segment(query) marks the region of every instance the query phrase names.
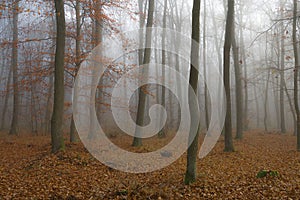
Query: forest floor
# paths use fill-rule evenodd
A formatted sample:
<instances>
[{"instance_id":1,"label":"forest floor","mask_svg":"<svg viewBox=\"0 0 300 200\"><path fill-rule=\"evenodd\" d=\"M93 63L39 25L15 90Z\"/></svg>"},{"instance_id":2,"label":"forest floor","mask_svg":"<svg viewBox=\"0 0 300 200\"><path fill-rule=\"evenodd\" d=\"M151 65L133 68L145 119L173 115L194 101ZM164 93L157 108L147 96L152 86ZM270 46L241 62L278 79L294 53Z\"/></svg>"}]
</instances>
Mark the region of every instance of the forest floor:
<instances>
[{"instance_id":1,"label":"forest floor","mask_svg":"<svg viewBox=\"0 0 300 200\"><path fill-rule=\"evenodd\" d=\"M134 199L252 199L300 199L300 153L296 151L296 137L291 135L265 134L261 131L248 131L243 141L234 141L236 152L230 153L223 152L225 139L221 138L212 152L202 160L198 160L198 179L196 183L189 186L183 185L186 163L186 154L170 166L155 172L143 174L131 174L118 171L105 166L91 156L81 143L75 144L67 143L65 151L54 155L50 153L51 149L49 136L41 136L37 137L27 136L14 137L0 133L0 199ZM125 148L130 149L131 138L119 136L111 140L121 145ZM262 169L278 171L279 176L269 176L262 178L256 178L257 173ZM162 144L158 142L152 143L147 143L136 151L143 151Z\"/></svg>"}]
</instances>

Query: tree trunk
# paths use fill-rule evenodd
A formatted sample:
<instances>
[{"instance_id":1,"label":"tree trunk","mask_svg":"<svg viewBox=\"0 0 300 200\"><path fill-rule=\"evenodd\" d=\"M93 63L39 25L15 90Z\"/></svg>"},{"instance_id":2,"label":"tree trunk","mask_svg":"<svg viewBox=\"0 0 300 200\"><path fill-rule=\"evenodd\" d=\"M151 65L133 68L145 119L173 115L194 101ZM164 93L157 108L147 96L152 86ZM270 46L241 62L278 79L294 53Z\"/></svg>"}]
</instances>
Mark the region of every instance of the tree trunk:
<instances>
[{"instance_id":1,"label":"tree trunk","mask_svg":"<svg viewBox=\"0 0 300 200\"><path fill-rule=\"evenodd\" d=\"M176 24L174 23L172 28L176 30L177 32L181 33L183 24L183 12L182 14L184 7L184 1L182 1L180 13L178 10L178 6L176 1L174 1L174 5L172 6L171 4L171 13L173 13L172 7L175 7L176 17L172 16L177 20L175 20ZM175 63L175 67L176 71L180 74L180 56L179 58L180 53L179 53L181 42L181 37L179 36L178 35L176 39L174 36L174 44L176 52L175 58L176 62ZM177 89L178 91L178 96L179 100L182 99L182 86L180 76L179 78L179 74L176 78ZM177 118L177 123L180 123L181 121L181 113L180 106L177 106L176 116Z\"/></svg>"},{"instance_id":2,"label":"tree trunk","mask_svg":"<svg viewBox=\"0 0 300 200\"><path fill-rule=\"evenodd\" d=\"M234 18L234 0L228 0L228 7L226 25L225 39L224 48L224 83L226 95L227 105L227 110L225 120L225 130L224 128L225 134L225 147L224 151L229 152L235 151L234 150L232 138L232 133L231 112L231 104L230 83L230 51L232 43L232 37Z\"/></svg>"},{"instance_id":3,"label":"tree trunk","mask_svg":"<svg viewBox=\"0 0 300 200\"><path fill-rule=\"evenodd\" d=\"M286 95L287 96L289 105L291 110L294 123L294 133L296 136L297 132L297 130L296 123L297 125L296 113L293 105L291 96L290 96L285 80L284 82L284 88Z\"/></svg>"},{"instance_id":4,"label":"tree trunk","mask_svg":"<svg viewBox=\"0 0 300 200\"><path fill-rule=\"evenodd\" d=\"M76 66L74 79L76 78L78 70L79 70L81 61L81 49L80 51L81 43L81 16L80 11L81 7L80 2L79 0L76 0L75 13L76 11L76 51L76 59L75 64ZM77 138L76 129L74 121L73 115L73 113L71 117L70 134L70 142L77 142Z\"/></svg>"},{"instance_id":5,"label":"tree trunk","mask_svg":"<svg viewBox=\"0 0 300 200\"><path fill-rule=\"evenodd\" d=\"M206 46L207 46L206 41L206 22L207 16L206 10L207 12L206 4L206 0L203 0L204 13L203 14L204 18L203 16L203 59L204 77L204 91L205 115L206 130L208 130L209 126L209 120L210 122L209 115L209 104L208 95L207 80L207 73L206 56L207 51Z\"/></svg>"},{"instance_id":6,"label":"tree trunk","mask_svg":"<svg viewBox=\"0 0 300 200\"><path fill-rule=\"evenodd\" d=\"M162 69L162 73L163 85L166 85L164 84L166 77L165 71L166 59L166 51L163 49L165 49L166 41L166 31L165 31L167 24L167 0L164 0L164 7L163 24L163 28L162 43L162 64L163 68ZM162 91L161 104L164 108L166 104L165 101L165 93L166 95L165 87L162 87ZM166 133L164 127L159 133L159 137L165 138L166 137Z\"/></svg>"},{"instance_id":7,"label":"tree trunk","mask_svg":"<svg viewBox=\"0 0 300 200\"><path fill-rule=\"evenodd\" d=\"M97 114L98 109L95 108L97 106L95 102L96 97L100 97L101 101L99 107L100 108L101 108L101 104L104 100L104 86L103 88L105 76L102 76L101 78L100 76L99 85L103 87L101 87L94 90L94 89L91 90L90 109L90 117L91 117L90 124L90 128L88 136L89 139L92 139L96 137L96 123L97 117L92 116L93 114L93 110L95 109ZM94 48L98 45L99 45L102 40L102 15L101 17L102 9L102 1L100 0L95 0L95 4L93 7L94 11L94 15L93 34L93 39L92 37L93 43ZM97 86L98 86L97 79L97 75L93 73L92 81L92 85Z\"/></svg>"},{"instance_id":8,"label":"tree trunk","mask_svg":"<svg viewBox=\"0 0 300 200\"><path fill-rule=\"evenodd\" d=\"M6 89L7 92L5 96L4 105L1 121L1 126L0 130L4 130L5 124L5 119L7 111L8 106L8 102L10 94L9 92L9 88L11 81L12 70L10 67L9 72L8 78L7 82Z\"/></svg>"},{"instance_id":9,"label":"tree trunk","mask_svg":"<svg viewBox=\"0 0 300 200\"><path fill-rule=\"evenodd\" d=\"M44 122L45 129L44 130L45 134L48 134L50 129L51 123L49 123L51 120L51 116L52 98L53 89L54 85L53 81L53 77L52 74L49 78L48 94L47 99L47 104L45 117Z\"/></svg>"},{"instance_id":10,"label":"tree trunk","mask_svg":"<svg viewBox=\"0 0 300 200\"><path fill-rule=\"evenodd\" d=\"M196 163L198 148L198 141L199 131L197 131L196 135L188 149L187 154L187 167L185 177L185 184L190 184L196 181ZM199 52L200 54L198 47L194 45L194 42L192 42L191 55L191 63L190 76L189 83L194 91L197 95L198 77L198 73L197 69L199 68ZM193 4L192 19L192 40L193 40L198 43L200 42L200 9L201 1L199 0L194 0ZM191 96L189 93L189 102L190 108L191 118L192 122L195 115L196 114L197 115L194 110L191 109L192 108L191 101ZM190 139L193 135L193 133L190 133ZM189 88L189 92L190 94L192 92ZM195 66L192 65L194 64Z\"/></svg>"},{"instance_id":11,"label":"tree trunk","mask_svg":"<svg viewBox=\"0 0 300 200\"><path fill-rule=\"evenodd\" d=\"M64 4L64 0L54 0L55 3L57 28L56 44L55 61L55 68L54 93L54 97L53 112L51 122L51 132L52 148L52 152L55 153L59 151L64 149L63 128L64 101L64 66L65 44L65 38L66 28L65 21Z\"/></svg>"},{"instance_id":12,"label":"tree trunk","mask_svg":"<svg viewBox=\"0 0 300 200\"><path fill-rule=\"evenodd\" d=\"M267 124L268 116L268 100L269 96L268 94L269 86L270 74L270 70L268 69L267 81L266 86L265 93L264 108L264 122L265 132L268 132L268 122Z\"/></svg>"},{"instance_id":13,"label":"tree trunk","mask_svg":"<svg viewBox=\"0 0 300 200\"><path fill-rule=\"evenodd\" d=\"M232 37L232 44L234 60L235 75L236 95L236 139L242 139L243 137L243 104L242 85L242 78L239 60L239 48L236 43L235 34L235 27L233 24Z\"/></svg>"},{"instance_id":14,"label":"tree trunk","mask_svg":"<svg viewBox=\"0 0 300 200\"><path fill-rule=\"evenodd\" d=\"M284 71L285 65L285 30L283 22L281 22L281 56L280 61L281 59L280 68L280 121L281 133L286 133L285 118L285 106L284 89L284 85L285 75ZM283 14L281 14L282 19L283 18ZM283 8L283 6L280 7Z\"/></svg>"},{"instance_id":15,"label":"tree trunk","mask_svg":"<svg viewBox=\"0 0 300 200\"><path fill-rule=\"evenodd\" d=\"M18 123L19 107L18 109L19 104L19 100L18 81L18 20L19 4L19 0L14 1L13 16L13 38L12 55L11 66L13 74L13 91L14 89L13 98L13 115L10 129L9 134L12 135L17 135L18 133Z\"/></svg>"},{"instance_id":16,"label":"tree trunk","mask_svg":"<svg viewBox=\"0 0 300 200\"><path fill-rule=\"evenodd\" d=\"M241 50L242 63L244 67L244 95L243 114L243 128L244 130L248 130L249 129L248 124L249 124L248 113L248 77L247 60L246 53L244 47L245 47L244 42L243 26L241 26L240 31L240 44L243 48ZM239 23L242 24L242 18L243 14L241 9L240 14Z\"/></svg>"},{"instance_id":17,"label":"tree trunk","mask_svg":"<svg viewBox=\"0 0 300 200\"><path fill-rule=\"evenodd\" d=\"M297 8L298 8L297 4L297 0L294 0L294 5L293 28L293 44L295 61L294 80L294 100L296 116L297 125L296 130L297 128L297 150L300 151L300 114L298 98L298 82L299 64L299 57L297 44L298 42L296 34L297 20Z\"/></svg>"},{"instance_id":18,"label":"tree trunk","mask_svg":"<svg viewBox=\"0 0 300 200\"><path fill-rule=\"evenodd\" d=\"M138 106L136 124L139 126L143 126L144 124L145 105L146 101L146 95L143 90L145 89L145 86L143 86L139 88L139 95ZM153 23L154 7L155 1L153 0L149 0L148 16L147 23L146 40L146 47L151 47L152 30L151 30ZM134 137L132 146L138 147L137 146L142 146L142 138L139 137L141 133L139 129L140 128L136 128L135 133L135 137ZM150 63L151 55L151 48L145 48L144 53L144 57L143 64L145 65ZM145 70L142 70L142 74L143 76L148 73L145 73Z\"/></svg>"}]
</instances>

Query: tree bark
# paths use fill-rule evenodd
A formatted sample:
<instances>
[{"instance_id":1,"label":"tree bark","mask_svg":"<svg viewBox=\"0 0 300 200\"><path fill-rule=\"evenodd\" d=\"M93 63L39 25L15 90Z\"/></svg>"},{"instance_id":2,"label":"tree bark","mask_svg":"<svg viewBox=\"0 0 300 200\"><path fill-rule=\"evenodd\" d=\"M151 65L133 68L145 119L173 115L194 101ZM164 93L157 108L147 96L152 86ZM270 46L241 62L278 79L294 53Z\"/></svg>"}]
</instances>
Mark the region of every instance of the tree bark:
<instances>
[{"instance_id":1,"label":"tree bark","mask_svg":"<svg viewBox=\"0 0 300 200\"><path fill-rule=\"evenodd\" d=\"M55 74L54 87L54 97L53 112L51 120L51 132L52 152L55 153L61 150L64 150L63 127L64 102L64 66L65 44L65 39L66 27L65 23L64 0L54 0L55 4L57 29L56 43L55 62L55 69L54 76Z\"/></svg>"},{"instance_id":2,"label":"tree bark","mask_svg":"<svg viewBox=\"0 0 300 200\"><path fill-rule=\"evenodd\" d=\"M242 139L243 137L243 103L242 84L242 78L239 60L239 48L236 43L235 32L235 27L233 24L232 37L232 44L234 60L235 76L235 82L236 88L235 86L236 92L236 139Z\"/></svg>"},{"instance_id":3,"label":"tree bark","mask_svg":"<svg viewBox=\"0 0 300 200\"><path fill-rule=\"evenodd\" d=\"M298 9L297 3L298 5L297 0L294 0L293 3L294 3L293 16L293 41L294 55L295 61L294 80L294 100L296 116L297 128L296 126L297 132L297 150L300 151L300 114L298 98L298 82L299 64L299 58L297 42L298 42L296 34L297 22L297 7Z\"/></svg>"},{"instance_id":4,"label":"tree bark","mask_svg":"<svg viewBox=\"0 0 300 200\"><path fill-rule=\"evenodd\" d=\"M185 177L185 184L190 184L196 181L196 163L198 148L198 140L199 132L198 130L191 144L188 149L187 154L187 167ZM197 69L199 66L199 47L195 46L194 42L192 42L191 55L191 63L190 76L189 83L194 91L197 95L198 79L198 73ZM192 19L192 40L193 40L198 43L200 42L200 10L201 0L194 0L193 4ZM191 117L192 121L195 116L195 112L196 111L192 110L191 102L191 95L189 95L189 101ZM190 133L190 139L193 135L193 133ZM193 92L192 91L191 92L189 88L189 93Z\"/></svg>"},{"instance_id":5,"label":"tree bark","mask_svg":"<svg viewBox=\"0 0 300 200\"><path fill-rule=\"evenodd\" d=\"M225 39L224 48L224 83L226 95L227 105L227 110L225 120L225 130L224 128L225 134L225 147L224 151L229 152L235 151L234 150L232 138L232 132L231 111L231 104L230 83L230 53L232 42L232 37L234 18L234 0L228 0L228 7L226 25Z\"/></svg>"}]
</instances>

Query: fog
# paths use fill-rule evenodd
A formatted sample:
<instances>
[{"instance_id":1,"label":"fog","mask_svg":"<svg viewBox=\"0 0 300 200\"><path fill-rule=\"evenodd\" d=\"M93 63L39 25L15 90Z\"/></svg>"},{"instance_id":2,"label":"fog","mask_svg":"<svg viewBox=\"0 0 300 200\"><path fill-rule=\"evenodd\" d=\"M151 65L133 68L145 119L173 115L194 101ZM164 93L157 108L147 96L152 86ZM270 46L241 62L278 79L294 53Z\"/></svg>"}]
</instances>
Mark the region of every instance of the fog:
<instances>
[{"instance_id":1,"label":"fog","mask_svg":"<svg viewBox=\"0 0 300 200\"><path fill-rule=\"evenodd\" d=\"M241 69L243 97L236 96L233 55L231 63L231 85L233 124L235 128L236 109L235 102L236 98L243 98L244 123L250 129L263 129L267 131L283 131L283 123L288 132L294 132L293 103L293 77L294 61L292 37L292 1L250 1L240 0L236 2L235 25L235 35L240 54L239 63ZM39 134L46 134L49 130L49 119L52 103L55 36L55 17L53 3L49 1L28 1L21 1L18 17L18 58L19 110L19 126L22 131L26 132L30 131ZM118 134L122 132L117 126L111 113L111 98L113 89L120 78L139 64L139 57L137 49L127 52L131 45L139 43L139 35L127 35L132 31L145 26L145 21L141 25L141 19L146 21L147 11L147 5L143 4L141 12L137 1L122 1L103 3L101 18L101 33L102 41L119 41L122 47L111 52L111 59L104 75L99 82L96 94L96 105L98 118L102 126L112 135ZM211 117L211 100L205 101L205 78L214 86L212 93L218 94L218 86L222 83L223 54L226 14L226 1L203 1L201 7L200 51L199 82L198 94L201 119L201 131L206 130L205 107L209 109L208 113ZM0 17L0 41L1 45L0 62L1 66L0 73L0 105L3 129L9 129L12 118L13 102L13 89L11 69L12 47L12 2L4 1ZM65 119L64 123L65 131L69 130L72 108L72 96L77 66L75 57L76 39L76 22L75 1L65 1L67 30L65 68ZM176 31L189 38L191 34L192 0L167 0L166 28ZM167 35L165 43L171 51L166 53L166 65L174 69L178 68L180 73L187 81L189 78L189 53L192 44L188 41L180 41L177 35ZM82 63L95 47L93 41L95 14L88 3L82 3L80 10L81 19L80 24L81 31L80 62ZM166 89L165 98L165 105L167 113L167 121L165 126L170 133L177 129L180 119L180 110L178 100L170 90ZM123 87L124 94L131 93L129 109L134 122L136 117L138 98L138 90L133 91L129 89L138 83L140 77L135 74L129 74L126 82L127 88ZM151 63L162 64L162 32L152 32L152 42ZM152 83L147 89L146 111L155 103L161 103L163 87ZM164 1L155 1L154 27L163 27L164 7ZM162 78L166 81L176 85L176 78L167 73L162 77L162 71L157 67L149 69L149 77ZM125 99L119 99L119 109L127 109ZM187 91L188 85L182 82L179 90ZM213 69L219 69L220 76ZM146 113L146 120L149 124L149 117ZM178 54L183 57L177 59ZM112 58L116 55L121 57Z\"/></svg>"}]
</instances>

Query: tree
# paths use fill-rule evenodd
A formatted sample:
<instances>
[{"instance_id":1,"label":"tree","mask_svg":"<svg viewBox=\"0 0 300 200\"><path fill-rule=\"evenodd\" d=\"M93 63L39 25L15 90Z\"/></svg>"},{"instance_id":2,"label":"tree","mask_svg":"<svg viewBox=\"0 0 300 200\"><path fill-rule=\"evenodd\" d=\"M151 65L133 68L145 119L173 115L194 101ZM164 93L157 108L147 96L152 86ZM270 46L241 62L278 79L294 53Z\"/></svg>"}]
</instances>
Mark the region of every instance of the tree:
<instances>
[{"instance_id":1,"label":"tree","mask_svg":"<svg viewBox=\"0 0 300 200\"><path fill-rule=\"evenodd\" d=\"M294 77L294 100L296 116L296 120L297 126L296 125L297 137L297 150L300 151L300 114L298 98L298 85L299 67L299 60L298 47L297 43L298 43L296 34L297 22L297 17L298 19L297 12L297 7L298 9L297 3L298 5L297 0L294 0L293 2L294 6L293 13L293 45L295 62Z\"/></svg>"},{"instance_id":2,"label":"tree","mask_svg":"<svg viewBox=\"0 0 300 200\"><path fill-rule=\"evenodd\" d=\"M81 20L81 13L80 15L81 4L79 0L76 0L75 4L76 22L76 30L75 53L76 54L75 63L76 67L75 72L75 78L77 75L77 73L80 67L81 61L81 25L82 27ZM75 142L77 141L76 130L73 114L72 114L71 118L70 133L70 142Z\"/></svg>"},{"instance_id":3,"label":"tree","mask_svg":"<svg viewBox=\"0 0 300 200\"><path fill-rule=\"evenodd\" d=\"M4 105L1 121L1 125L0 130L3 130L5 125L5 118L7 110L8 105L9 93L5 95ZM7 91L9 91L10 82L11 82L12 69L9 69L9 73L7 81L6 90Z\"/></svg>"},{"instance_id":4,"label":"tree","mask_svg":"<svg viewBox=\"0 0 300 200\"><path fill-rule=\"evenodd\" d=\"M244 47L245 47L244 37L243 22L243 9L241 5L241 2L239 2L240 6L239 22L240 26L239 35L240 33L240 46L244 48L242 48L240 49L241 53L241 57L242 63L244 70L244 95L243 102L244 100L243 107L243 128L244 130L248 130L249 128L248 123L249 125L248 112L248 98L249 94L248 87L248 68L246 52Z\"/></svg>"},{"instance_id":5,"label":"tree","mask_svg":"<svg viewBox=\"0 0 300 200\"><path fill-rule=\"evenodd\" d=\"M93 0L93 4L94 3L92 7L94 14L93 18L94 22L92 25L93 26L92 35L92 44L94 48L101 43L102 39L102 1L100 0ZM96 120L98 120L94 117L91 117L90 124L90 128L88 137L92 140L95 136L96 130ZM95 106L96 90L91 90L90 111L90 115L93 115L93 111L95 108ZM92 83L96 85L97 80L97 76L95 73L92 78ZM102 99L104 99L104 93L103 89L100 91L98 91L98 96L102 95ZM101 77L99 82L100 85L104 85L104 77Z\"/></svg>"},{"instance_id":6,"label":"tree","mask_svg":"<svg viewBox=\"0 0 300 200\"><path fill-rule=\"evenodd\" d=\"M11 126L9 133L9 134L14 135L18 134L18 123L19 107L18 109L19 103L19 96L18 89L19 91L18 84L18 19L19 5L19 1L21 0L15 0L13 4L13 39L11 67L13 74L13 91L14 89L13 98L13 114Z\"/></svg>"},{"instance_id":7,"label":"tree","mask_svg":"<svg viewBox=\"0 0 300 200\"><path fill-rule=\"evenodd\" d=\"M152 31L151 29L153 24L154 8L155 4L154 0L149 0L148 16L147 23L146 28L147 26L146 37L146 47L144 51L144 55L143 64L145 65L150 63L151 55L151 45ZM146 103L146 95L144 91L142 90L147 89L143 85L139 90L139 95L138 106L136 124L139 126L143 126L144 124L145 105ZM142 146L142 140L140 137L140 130L137 126L135 133L135 137L134 137L132 146L138 147L137 146ZM144 70L142 70L142 74L143 76L146 74Z\"/></svg>"},{"instance_id":8,"label":"tree","mask_svg":"<svg viewBox=\"0 0 300 200\"><path fill-rule=\"evenodd\" d=\"M54 87L54 95L53 112L51 120L51 132L52 152L55 153L59 151L64 149L63 129L64 99L64 67L65 45L65 41L66 27L65 22L64 1L62 0L54 0L55 4L56 16L56 24L57 30L56 42L55 63L54 76L55 74Z\"/></svg>"},{"instance_id":9,"label":"tree","mask_svg":"<svg viewBox=\"0 0 300 200\"><path fill-rule=\"evenodd\" d=\"M234 0L228 0L228 6L226 24L225 36L224 51L224 70L223 74L224 78L224 83L226 95L227 104L227 110L225 120L225 147L224 151L229 152L235 151L234 150L232 138L232 132L231 111L231 104L230 83L230 52L232 43L232 39L234 18Z\"/></svg>"},{"instance_id":10,"label":"tree","mask_svg":"<svg viewBox=\"0 0 300 200\"><path fill-rule=\"evenodd\" d=\"M162 73L163 81L165 81L165 69L164 65L166 65L166 51L163 49L165 49L166 37L166 29L165 31L167 24L167 0L164 0L164 6L163 23L163 28L162 43L162 64L163 68L162 69ZM161 94L162 92L161 103L164 108L166 104L165 101L165 96L166 94L165 87L162 87L162 89ZM166 137L166 133L164 128L160 131L159 136L160 137Z\"/></svg>"},{"instance_id":11,"label":"tree","mask_svg":"<svg viewBox=\"0 0 300 200\"><path fill-rule=\"evenodd\" d=\"M206 63L207 51L207 41L206 34L207 30L206 26L207 20L207 13L206 0L203 0L204 13L203 14L203 59L204 77L205 84L204 88L204 92L205 110L205 120L206 130L208 130L209 126L209 109L208 90L206 82L207 82L207 67Z\"/></svg>"},{"instance_id":12,"label":"tree","mask_svg":"<svg viewBox=\"0 0 300 200\"><path fill-rule=\"evenodd\" d=\"M242 139L243 137L243 103L242 84L242 78L240 66L239 57L239 48L236 43L235 32L235 27L233 24L232 39L232 44L234 60L235 77L236 101L236 139Z\"/></svg>"},{"instance_id":13,"label":"tree","mask_svg":"<svg viewBox=\"0 0 300 200\"><path fill-rule=\"evenodd\" d=\"M198 72L197 70L199 66L199 47L193 43L198 42L199 44L200 40L200 10L201 0L194 0L193 4L192 17L192 40L191 55L191 59L190 74L189 83L195 93L197 93L198 81ZM198 140L199 132L198 130L191 144L188 149L187 154L187 166L185 176L185 184L190 184L196 181L196 163L198 148ZM189 101L191 117L192 122L195 115L195 110L191 109L192 105L191 98L190 98L189 99ZM190 132L190 138L194 137L194 133ZM189 88L189 92L190 93L192 92ZM189 95L189 98L192 95L189 94Z\"/></svg>"},{"instance_id":14,"label":"tree","mask_svg":"<svg viewBox=\"0 0 300 200\"><path fill-rule=\"evenodd\" d=\"M281 44L280 69L280 123L281 133L286 133L285 118L285 105L284 90L285 72L284 74L285 66L285 34L286 32L283 21L280 24ZM283 6L283 1L279 1L281 2L280 8L280 12L281 20L283 17L283 10L284 4Z\"/></svg>"}]
</instances>

